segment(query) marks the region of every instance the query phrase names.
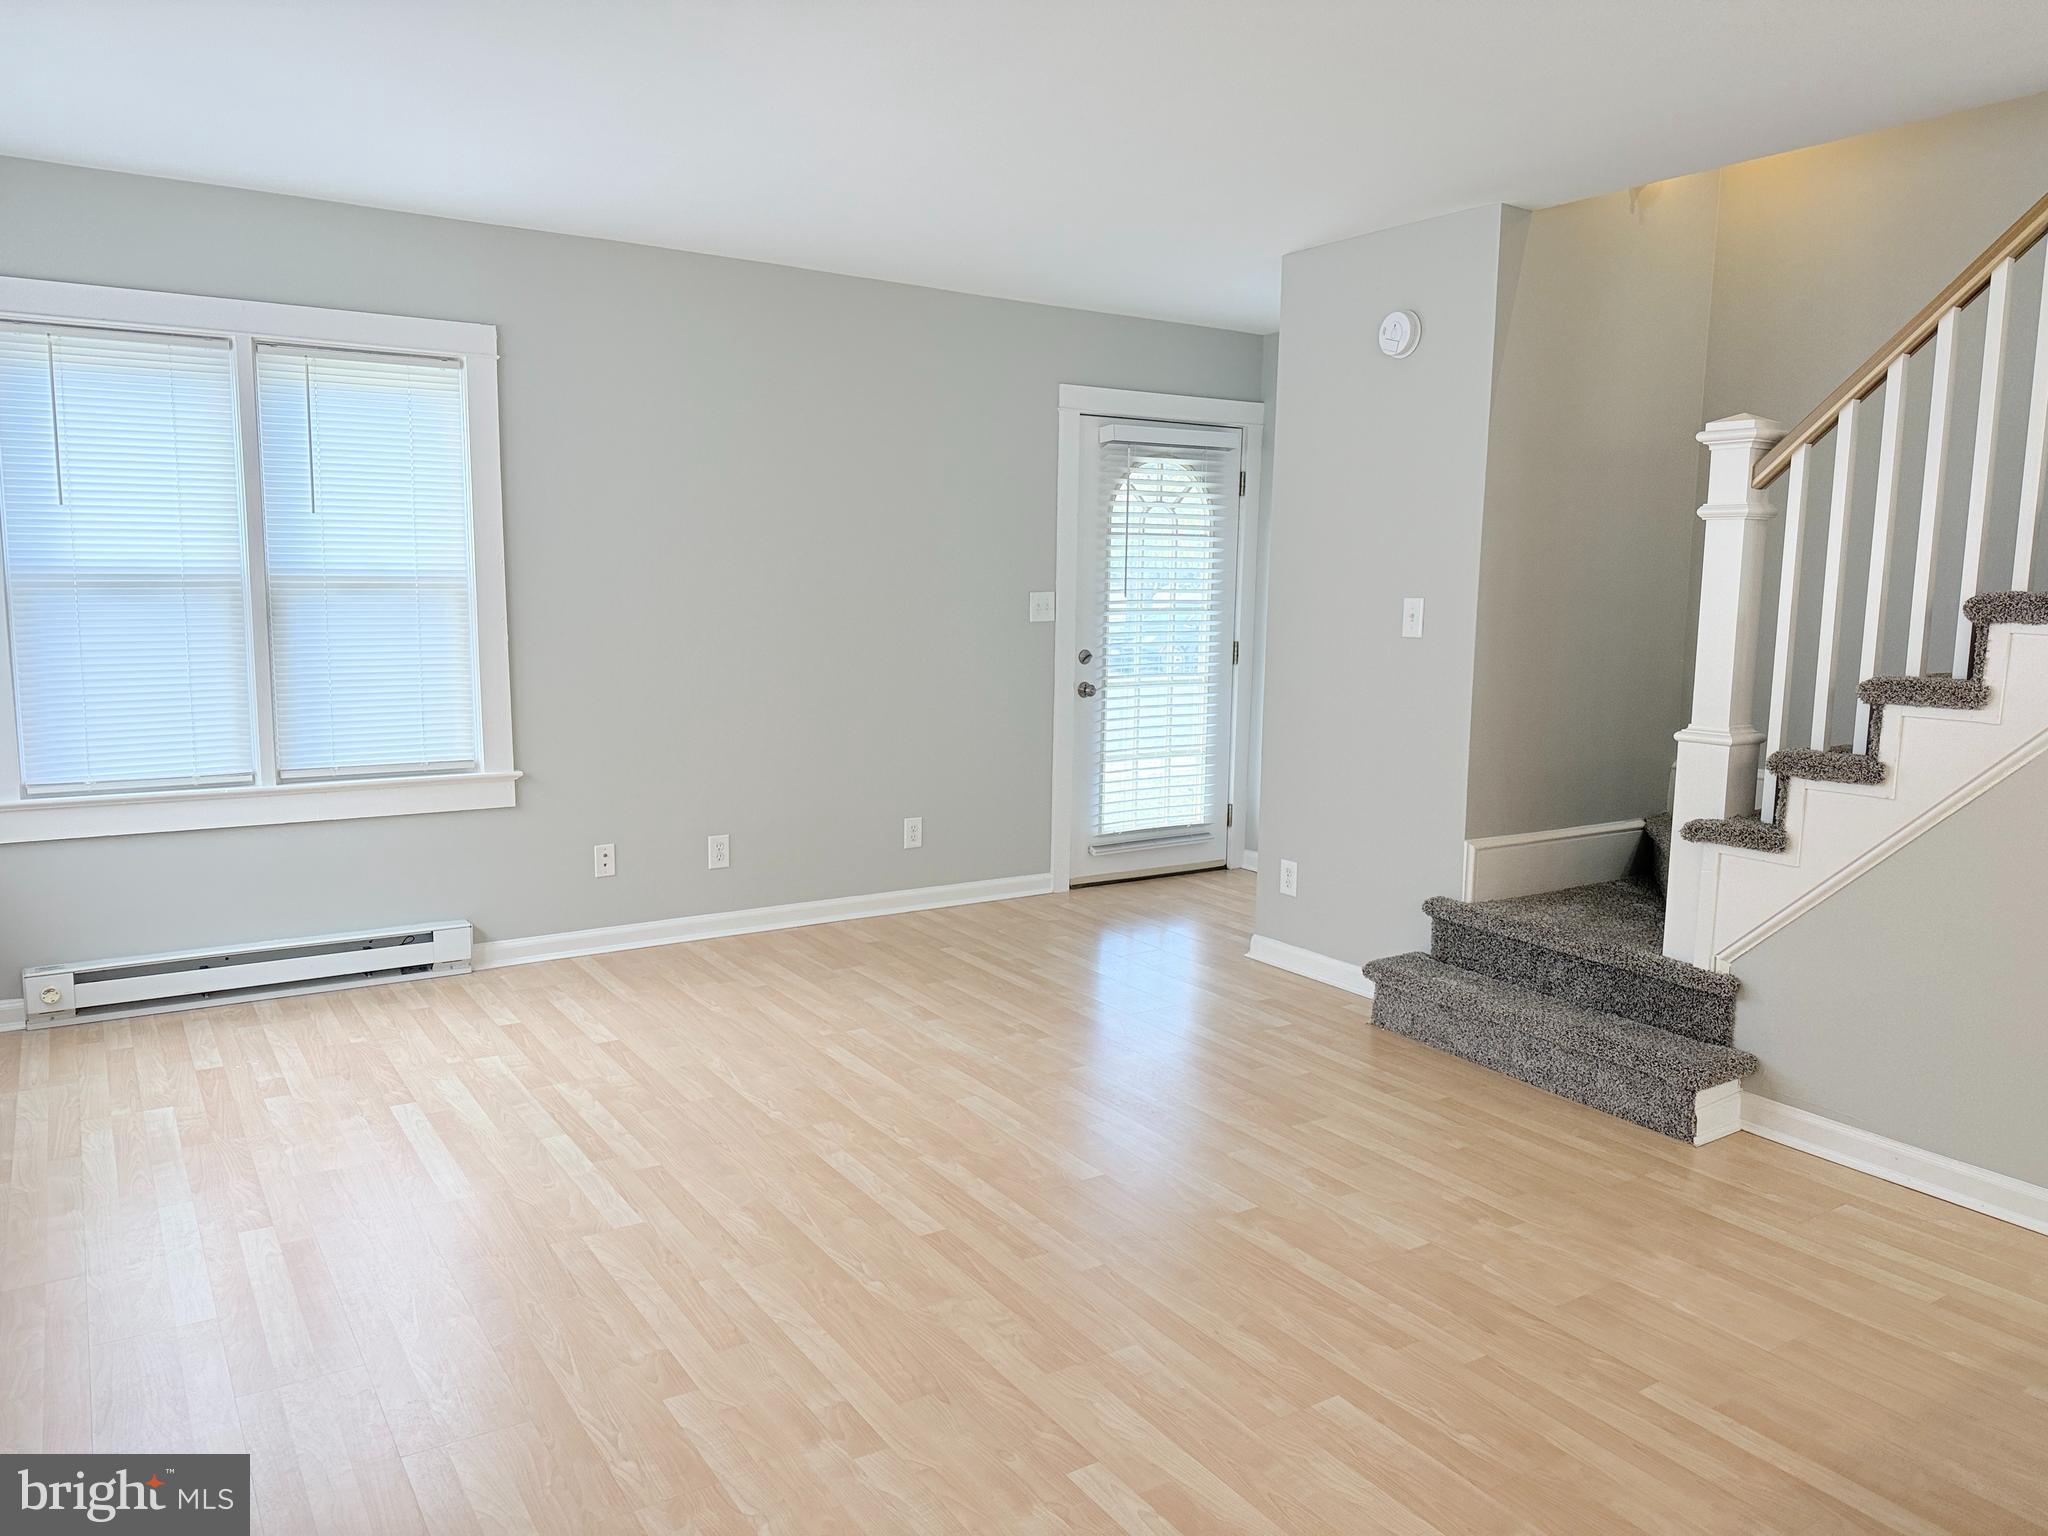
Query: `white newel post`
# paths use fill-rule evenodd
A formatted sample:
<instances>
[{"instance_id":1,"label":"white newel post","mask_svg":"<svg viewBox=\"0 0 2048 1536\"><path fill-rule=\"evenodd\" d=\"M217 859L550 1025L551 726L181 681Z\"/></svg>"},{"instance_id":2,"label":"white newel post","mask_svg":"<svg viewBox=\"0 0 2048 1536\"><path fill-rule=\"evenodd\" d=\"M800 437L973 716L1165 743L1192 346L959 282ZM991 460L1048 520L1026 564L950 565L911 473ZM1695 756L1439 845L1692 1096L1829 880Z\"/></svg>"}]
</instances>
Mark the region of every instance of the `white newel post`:
<instances>
[{"instance_id":1,"label":"white newel post","mask_svg":"<svg viewBox=\"0 0 2048 1536\"><path fill-rule=\"evenodd\" d=\"M1702 966L1711 965L1711 936L1701 932L1702 872L1707 852L1675 835L1689 820L1744 815L1756 807L1758 758L1764 737L1753 721L1755 666L1762 620L1761 597L1767 524L1777 515L1765 493L1750 487L1756 463L1785 434L1778 422L1743 414L1710 423L1697 437L1709 450L1708 498L1698 511L1705 529L1691 723L1679 733L1664 947L1665 954Z\"/></svg>"}]
</instances>

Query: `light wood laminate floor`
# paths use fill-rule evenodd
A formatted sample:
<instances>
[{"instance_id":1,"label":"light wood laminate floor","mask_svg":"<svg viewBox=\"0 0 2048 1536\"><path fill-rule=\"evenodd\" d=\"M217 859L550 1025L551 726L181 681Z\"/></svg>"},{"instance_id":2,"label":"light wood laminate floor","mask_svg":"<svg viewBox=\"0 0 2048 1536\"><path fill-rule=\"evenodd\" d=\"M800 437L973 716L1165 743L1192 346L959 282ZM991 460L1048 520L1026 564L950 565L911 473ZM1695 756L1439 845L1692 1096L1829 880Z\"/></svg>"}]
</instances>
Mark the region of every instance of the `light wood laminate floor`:
<instances>
[{"instance_id":1,"label":"light wood laminate floor","mask_svg":"<svg viewBox=\"0 0 2048 1536\"><path fill-rule=\"evenodd\" d=\"M1367 1026L1362 1001L1246 961L1251 877L1213 874L187 1014L0 1037L0 1450L249 1450L263 1531L786 1533L2015 1531L2048 1529L2048 1240L1743 1135L1692 1151Z\"/></svg>"}]
</instances>

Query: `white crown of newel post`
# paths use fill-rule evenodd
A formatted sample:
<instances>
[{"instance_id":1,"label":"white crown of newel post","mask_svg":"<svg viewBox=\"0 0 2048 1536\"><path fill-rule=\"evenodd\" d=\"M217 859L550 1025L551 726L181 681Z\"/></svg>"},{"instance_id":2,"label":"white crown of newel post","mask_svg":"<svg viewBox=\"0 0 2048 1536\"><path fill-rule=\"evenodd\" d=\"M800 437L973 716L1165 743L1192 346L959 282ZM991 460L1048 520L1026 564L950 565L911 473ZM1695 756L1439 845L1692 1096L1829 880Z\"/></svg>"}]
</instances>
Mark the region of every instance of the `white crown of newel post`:
<instances>
[{"instance_id":1,"label":"white crown of newel post","mask_svg":"<svg viewBox=\"0 0 2048 1536\"><path fill-rule=\"evenodd\" d=\"M1750 483L1756 462L1785 436L1785 428L1773 419L1742 413L1709 423L1696 437L1709 451L1708 500L1698 511L1702 518L1732 517L1766 518L1775 515L1764 492L1753 488Z\"/></svg>"}]
</instances>

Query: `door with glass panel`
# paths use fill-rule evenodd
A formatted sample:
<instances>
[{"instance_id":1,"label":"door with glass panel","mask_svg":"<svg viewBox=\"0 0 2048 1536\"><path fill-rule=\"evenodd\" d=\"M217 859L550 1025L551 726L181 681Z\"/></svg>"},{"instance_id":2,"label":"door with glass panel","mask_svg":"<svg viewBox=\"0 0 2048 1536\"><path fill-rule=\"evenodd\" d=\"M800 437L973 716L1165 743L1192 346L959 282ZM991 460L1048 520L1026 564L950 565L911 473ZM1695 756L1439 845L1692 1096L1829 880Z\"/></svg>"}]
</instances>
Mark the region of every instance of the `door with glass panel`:
<instances>
[{"instance_id":1,"label":"door with glass panel","mask_svg":"<svg viewBox=\"0 0 2048 1536\"><path fill-rule=\"evenodd\" d=\"M1242 438L1241 430L1086 417L1071 706L1075 710L1072 884L1216 866L1226 863L1229 822Z\"/></svg>"}]
</instances>

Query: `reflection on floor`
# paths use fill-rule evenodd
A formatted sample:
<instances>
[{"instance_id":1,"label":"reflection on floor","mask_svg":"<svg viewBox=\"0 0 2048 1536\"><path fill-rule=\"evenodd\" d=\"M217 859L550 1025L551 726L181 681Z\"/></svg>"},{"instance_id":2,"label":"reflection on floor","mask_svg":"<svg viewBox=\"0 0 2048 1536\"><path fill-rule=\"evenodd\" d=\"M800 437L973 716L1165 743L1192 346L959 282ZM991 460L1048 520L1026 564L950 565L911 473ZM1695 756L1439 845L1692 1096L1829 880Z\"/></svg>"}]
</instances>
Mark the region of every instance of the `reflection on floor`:
<instances>
[{"instance_id":1,"label":"reflection on floor","mask_svg":"<svg viewBox=\"0 0 2048 1536\"><path fill-rule=\"evenodd\" d=\"M1246 961L1251 877L1211 874L175 1016L1 1037L0 1449L250 1450L262 1530L607 1532L1151 1532L2016 1530L2048 1527L2048 1240L1742 1135L1695 1151L1367 1027L1362 1000Z\"/></svg>"}]
</instances>

